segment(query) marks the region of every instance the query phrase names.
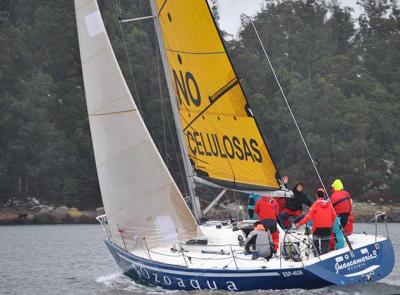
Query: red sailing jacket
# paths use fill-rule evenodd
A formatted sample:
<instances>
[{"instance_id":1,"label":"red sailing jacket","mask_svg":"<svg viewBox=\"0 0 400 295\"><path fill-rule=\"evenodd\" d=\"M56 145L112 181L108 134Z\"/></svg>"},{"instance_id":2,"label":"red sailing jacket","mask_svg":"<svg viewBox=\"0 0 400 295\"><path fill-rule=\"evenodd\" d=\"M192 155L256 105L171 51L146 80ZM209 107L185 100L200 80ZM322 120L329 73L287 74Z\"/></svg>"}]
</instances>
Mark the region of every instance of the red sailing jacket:
<instances>
[{"instance_id":1,"label":"red sailing jacket","mask_svg":"<svg viewBox=\"0 0 400 295\"><path fill-rule=\"evenodd\" d=\"M312 232L314 232L318 228L332 228L336 215L331 205L326 201L320 198L318 198L313 204L309 210L307 214L299 223L301 226L311 220L313 221Z\"/></svg>"},{"instance_id":2,"label":"red sailing jacket","mask_svg":"<svg viewBox=\"0 0 400 295\"><path fill-rule=\"evenodd\" d=\"M276 208L277 214L277 215L284 209L286 201L286 199L282 197L283 198L279 197L278 198L274 198L273 203L272 201L274 208L275 210ZM275 206L274 204L275 202Z\"/></svg>"},{"instance_id":3,"label":"red sailing jacket","mask_svg":"<svg viewBox=\"0 0 400 295\"><path fill-rule=\"evenodd\" d=\"M349 217L347 224L346 222L346 224L344 228L344 231L346 235L351 235L353 231L353 225L354 219L351 211Z\"/></svg>"},{"instance_id":4,"label":"red sailing jacket","mask_svg":"<svg viewBox=\"0 0 400 295\"><path fill-rule=\"evenodd\" d=\"M334 191L330 197L332 204L337 214L338 215L342 213L350 213L351 209L351 201L350 196L348 192L344 190L339 190L341 191Z\"/></svg>"},{"instance_id":5,"label":"red sailing jacket","mask_svg":"<svg viewBox=\"0 0 400 295\"><path fill-rule=\"evenodd\" d=\"M275 198L274 198L271 203L271 205L276 215L278 215L280 212L280 208L278 200Z\"/></svg>"},{"instance_id":6,"label":"red sailing jacket","mask_svg":"<svg viewBox=\"0 0 400 295\"><path fill-rule=\"evenodd\" d=\"M258 216L259 220L267 219L271 219L275 220L277 219L276 215L276 211L275 211L273 206L270 201L270 197L268 196L263 196L263 197L259 199L256 203L254 210L254 211Z\"/></svg>"}]
</instances>

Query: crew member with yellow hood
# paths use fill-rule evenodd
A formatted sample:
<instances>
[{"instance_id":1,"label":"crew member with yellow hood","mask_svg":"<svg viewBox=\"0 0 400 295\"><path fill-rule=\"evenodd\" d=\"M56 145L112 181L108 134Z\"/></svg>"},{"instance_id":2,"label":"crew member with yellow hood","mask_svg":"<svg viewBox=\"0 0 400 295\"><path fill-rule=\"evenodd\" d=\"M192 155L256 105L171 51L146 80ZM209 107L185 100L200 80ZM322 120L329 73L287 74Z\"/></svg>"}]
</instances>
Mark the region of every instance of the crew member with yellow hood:
<instances>
[{"instance_id":1,"label":"crew member with yellow hood","mask_svg":"<svg viewBox=\"0 0 400 295\"><path fill-rule=\"evenodd\" d=\"M344 188L343 184L340 179L336 179L331 185L332 189L332 193L330 197L331 202L336 214L340 219L341 226L344 228L346 225L348 221L352 208L351 200L350 195L347 191L344 190Z\"/></svg>"}]
</instances>

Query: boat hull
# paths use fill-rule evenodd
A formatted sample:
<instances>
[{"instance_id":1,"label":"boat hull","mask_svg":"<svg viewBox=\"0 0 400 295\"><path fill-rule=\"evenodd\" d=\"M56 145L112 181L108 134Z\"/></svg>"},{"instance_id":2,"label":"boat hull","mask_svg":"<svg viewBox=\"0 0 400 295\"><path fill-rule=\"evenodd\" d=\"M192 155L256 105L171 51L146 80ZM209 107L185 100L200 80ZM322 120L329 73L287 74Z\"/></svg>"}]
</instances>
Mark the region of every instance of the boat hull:
<instances>
[{"instance_id":1,"label":"boat hull","mask_svg":"<svg viewBox=\"0 0 400 295\"><path fill-rule=\"evenodd\" d=\"M277 269L235 270L197 269L166 264L135 256L106 239L106 244L117 263L126 275L137 281L147 285L158 286L168 289L179 290L216 290L241 291L261 289L265 290L272 289L290 289L295 288L310 289L319 288L333 284L340 285L347 285L382 279L390 273L394 265L393 249L390 240L385 240L354 251L354 257L349 252L325 259L301 268Z\"/></svg>"}]
</instances>

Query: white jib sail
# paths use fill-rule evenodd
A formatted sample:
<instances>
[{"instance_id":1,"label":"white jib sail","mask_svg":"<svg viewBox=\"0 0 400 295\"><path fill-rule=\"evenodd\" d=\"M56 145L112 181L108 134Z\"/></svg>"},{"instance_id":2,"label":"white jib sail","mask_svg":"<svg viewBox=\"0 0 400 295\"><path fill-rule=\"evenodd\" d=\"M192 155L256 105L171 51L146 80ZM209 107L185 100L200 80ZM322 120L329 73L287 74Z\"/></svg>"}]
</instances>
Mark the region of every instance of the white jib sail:
<instances>
[{"instance_id":1,"label":"white jib sail","mask_svg":"<svg viewBox=\"0 0 400 295\"><path fill-rule=\"evenodd\" d=\"M197 237L198 226L167 168L164 163L143 121L131 95L119 67L106 32L96 0L75 0L76 14L82 67L88 112L97 170L103 202L110 228L113 241L120 246L132 249L137 241L145 238L148 246L152 248L176 241L181 241Z\"/></svg>"}]
</instances>

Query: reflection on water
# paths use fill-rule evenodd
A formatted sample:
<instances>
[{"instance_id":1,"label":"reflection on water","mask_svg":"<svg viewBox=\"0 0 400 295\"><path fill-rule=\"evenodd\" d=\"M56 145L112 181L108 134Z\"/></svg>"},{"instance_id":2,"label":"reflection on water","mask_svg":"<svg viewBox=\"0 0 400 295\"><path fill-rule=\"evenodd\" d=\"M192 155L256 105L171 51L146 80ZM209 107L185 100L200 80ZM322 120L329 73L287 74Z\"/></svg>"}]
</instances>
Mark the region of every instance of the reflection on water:
<instances>
[{"instance_id":1,"label":"reflection on water","mask_svg":"<svg viewBox=\"0 0 400 295\"><path fill-rule=\"evenodd\" d=\"M195 291L189 292L171 291L140 285L121 274L103 242L103 232L99 225L44 225L40 226L0 226L0 294L39 294L43 295L66 294L111 294L115 295L124 294L155 294L176 293L199 294L232 294L224 291ZM400 224L389 224L389 228L396 254L396 263L392 274L378 283L370 283L365 285L347 286L333 286L315 290L300 290L264 291L244 292L248 294L319 294L324 295L337 294L395 294L400 292L400 265L399 261L400 251ZM356 224L355 231L360 232L374 233L374 225ZM384 228L381 224L379 234L384 234Z\"/></svg>"}]
</instances>

